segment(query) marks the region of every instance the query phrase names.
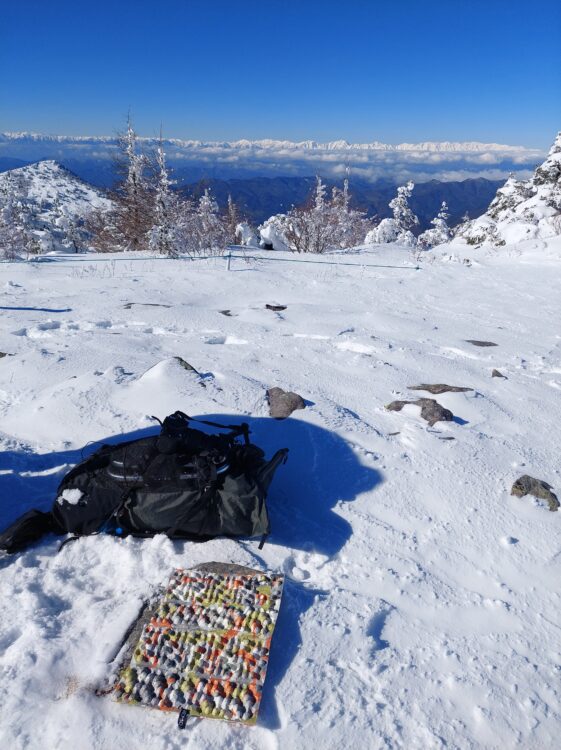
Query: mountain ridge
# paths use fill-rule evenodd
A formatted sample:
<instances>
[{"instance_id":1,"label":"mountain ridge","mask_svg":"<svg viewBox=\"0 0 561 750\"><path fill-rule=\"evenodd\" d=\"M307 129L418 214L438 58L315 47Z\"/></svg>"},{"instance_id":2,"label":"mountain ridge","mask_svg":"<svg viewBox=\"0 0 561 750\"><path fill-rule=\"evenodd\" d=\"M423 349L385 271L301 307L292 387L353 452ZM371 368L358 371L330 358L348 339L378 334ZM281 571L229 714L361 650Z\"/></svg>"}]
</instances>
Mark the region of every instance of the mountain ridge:
<instances>
[{"instance_id":1,"label":"mountain ridge","mask_svg":"<svg viewBox=\"0 0 561 750\"><path fill-rule=\"evenodd\" d=\"M451 141L427 141L416 143L389 144L378 141L363 143L352 143L344 139L322 142L310 139L295 141L283 139L247 139L208 141L195 139L164 138L163 142L187 148L193 147L252 148L274 149L279 148L319 150L362 150L450 152L493 151L521 152L536 151L541 153L541 150L524 146L474 141L457 142ZM43 141L60 143L79 142L96 142L112 144L117 140L117 136L74 136L36 133L25 131L0 131L0 140L11 141L20 140ZM145 143L157 143L159 138L139 135L138 140Z\"/></svg>"}]
</instances>

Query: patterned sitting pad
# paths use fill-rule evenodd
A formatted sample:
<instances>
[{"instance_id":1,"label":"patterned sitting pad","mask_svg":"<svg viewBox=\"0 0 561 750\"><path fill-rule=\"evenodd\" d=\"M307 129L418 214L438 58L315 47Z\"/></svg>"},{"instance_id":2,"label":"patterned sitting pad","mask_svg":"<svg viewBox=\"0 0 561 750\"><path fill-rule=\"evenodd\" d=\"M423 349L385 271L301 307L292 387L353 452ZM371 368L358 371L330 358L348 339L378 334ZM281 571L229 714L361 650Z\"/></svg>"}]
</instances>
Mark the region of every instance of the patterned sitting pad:
<instances>
[{"instance_id":1,"label":"patterned sitting pad","mask_svg":"<svg viewBox=\"0 0 561 750\"><path fill-rule=\"evenodd\" d=\"M112 691L117 700L171 711L185 709L190 716L214 718L251 724L256 722L268 663L270 647L282 596L283 575L271 575L239 566L211 563L189 570L179 569L175 571L162 595L147 604L127 639Z\"/></svg>"}]
</instances>

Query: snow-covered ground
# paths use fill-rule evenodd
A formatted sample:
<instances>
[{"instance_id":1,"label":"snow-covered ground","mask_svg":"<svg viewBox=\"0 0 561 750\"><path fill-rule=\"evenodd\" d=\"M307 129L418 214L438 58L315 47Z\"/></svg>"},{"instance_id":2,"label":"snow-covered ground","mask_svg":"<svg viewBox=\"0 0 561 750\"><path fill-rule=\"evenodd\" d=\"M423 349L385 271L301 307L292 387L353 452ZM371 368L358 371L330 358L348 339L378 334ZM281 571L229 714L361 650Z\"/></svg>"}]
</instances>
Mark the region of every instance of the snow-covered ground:
<instances>
[{"instance_id":1,"label":"snow-covered ground","mask_svg":"<svg viewBox=\"0 0 561 750\"><path fill-rule=\"evenodd\" d=\"M420 270L365 267L365 263L409 264L408 250L396 247L325 258L358 266L235 261L229 273L225 261L133 260L128 256L0 265L0 351L12 355L0 358L0 528L28 508L50 508L57 484L88 442L155 429L148 415L162 417L178 408L192 415L249 420L255 441L271 454L277 447L290 447L289 462L278 470L268 499L274 533L261 552L256 541L173 542L162 536L144 540L94 536L80 539L57 554L58 540L47 538L25 553L0 560L0 747L13 749L258 748L554 748L561 734L561 518L530 498L512 498L509 488L521 473L547 480L560 494L561 412L561 238L491 251L464 249L473 262L423 262ZM258 727L251 729L203 719L179 733L175 715L118 704L93 694L142 599L175 568L215 560L285 572L287 580ZM422 383L446 383L475 390L433 396L457 417L429 428L414 405L393 413L384 408L390 401L431 396L407 387ZM264 390L277 385L303 395L308 407L281 422L269 419ZM479 349L466 339L491 340L498 346ZM180 367L176 355L194 365L201 377ZM287 305L281 314L264 309L267 302ZM507 379L490 377L496 367Z\"/></svg>"}]
</instances>

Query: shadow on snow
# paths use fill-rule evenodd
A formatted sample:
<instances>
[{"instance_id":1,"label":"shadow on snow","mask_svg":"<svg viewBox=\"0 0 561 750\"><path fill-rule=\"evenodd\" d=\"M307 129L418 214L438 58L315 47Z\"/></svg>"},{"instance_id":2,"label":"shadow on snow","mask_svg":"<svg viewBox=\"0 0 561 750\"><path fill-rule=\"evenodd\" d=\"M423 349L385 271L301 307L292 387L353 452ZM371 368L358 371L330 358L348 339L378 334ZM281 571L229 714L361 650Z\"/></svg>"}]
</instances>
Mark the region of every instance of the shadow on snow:
<instances>
[{"instance_id":1,"label":"shadow on snow","mask_svg":"<svg viewBox=\"0 0 561 750\"><path fill-rule=\"evenodd\" d=\"M226 424L248 421L252 441L262 447L268 458L279 448L286 447L290 450L287 464L279 467L270 488L267 501L272 529L267 544L316 553L332 557L341 550L352 534L352 526L335 511L336 507L377 486L382 481L379 472L362 464L346 442L337 434L297 419L278 420L219 414L204 414L199 418ZM156 427L114 436L86 445L84 449L45 454L39 454L25 450L0 452L0 529L5 528L21 514L33 507L49 511L55 498L57 486L70 467L89 455L103 443L115 443L156 434L160 428ZM272 729L281 725L274 693L298 652L301 641L300 620L318 597L328 596L329 592L316 590L287 578L283 602L275 634L261 713L260 723ZM258 567L265 569L266 564L259 554L257 543L242 540L242 545L254 558ZM376 628L374 623L372 636L383 643ZM203 426L193 423L195 428L212 431ZM190 543L178 541L177 546Z\"/></svg>"}]
</instances>

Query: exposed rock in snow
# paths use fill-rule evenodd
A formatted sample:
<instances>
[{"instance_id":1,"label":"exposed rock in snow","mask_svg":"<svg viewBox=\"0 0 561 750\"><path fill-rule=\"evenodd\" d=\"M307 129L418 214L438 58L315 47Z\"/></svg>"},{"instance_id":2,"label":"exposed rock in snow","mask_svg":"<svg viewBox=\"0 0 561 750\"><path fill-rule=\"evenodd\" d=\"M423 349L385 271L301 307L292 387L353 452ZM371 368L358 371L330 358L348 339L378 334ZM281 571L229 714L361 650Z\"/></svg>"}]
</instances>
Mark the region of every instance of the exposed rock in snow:
<instances>
[{"instance_id":1,"label":"exposed rock in snow","mask_svg":"<svg viewBox=\"0 0 561 750\"><path fill-rule=\"evenodd\" d=\"M472 388L455 386L451 386L446 384L422 384L415 386L407 386L411 390L424 390L429 392L435 395L441 394L447 392L467 392L473 390Z\"/></svg>"},{"instance_id":2,"label":"exposed rock in snow","mask_svg":"<svg viewBox=\"0 0 561 750\"><path fill-rule=\"evenodd\" d=\"M511 176L502 188L500 188L485 214L478 218L465 224L459 229L454 242L466 242L471 245L489 244L498 246L530 239L543 239L561 234L561 131L557 137L545 161L536 169L534 174L529 180L522 182Z\"/></svg>"},{"instance_id":3,"label":"exposed rock in snow","mask_svg":"<svg viewBox=\"0 0 561 750\"><path fill-rule=\"evenodd\" d=\"M293 392L287 392L278 387L274 387L267 390L267 397L270 409L270 416L279 419L283 419L288 417L296 410L305 408L305 402L301 396Z\"/></svg>"},{"instance_id":4,"label":"exposed rock in snow","mask_svg":"<svg viewBox=\"0 0 561 750\"><path fill-rule=\"evenodd\" d=\"M390 403L385 407L390 411L400 411L405 405L415 405L421 407L421 418L425 419L432 427L437 421L453 421L454 417L453 413L439 404L435 399L423 398L415 401L398 400Z\"/></svg>"},{"instance_id":5,"label":"exposed rock in snow","mask_svg":"<svg viewBox=\"0 0 561 750\"><path fill-rule=\"evenodd\" d=\"M265 308L267 309L276 312L280 312L285 310L287 309L285 305L271 304L266 303Z\"/></svg>"},{"instance_id":6,"label":"exposed rock in snow","mask_svg":"<svg viewBox=\"0 0 561 750\"><path fill-rule=\"evenodd\" d=\"M495 343L490 341L476 340L466 340L466 342L478 347L492 347L499 346Z\"/></svg>"},{"instance_id":7,"label":"exposed rock in snow","mask_svg":"<svg viewBox=\"0 0 561 750\"><path fill-rule=\"evenodd\" d=\"M528 475L523 475L515 481L510 494L519 497L523 497L529 494L539 499L545 500L548 504L550 511L555 511L559 509L560 504L556 495L551 491L552 487L545 481L536 479Z\"/></svg>"}]
</instances>

